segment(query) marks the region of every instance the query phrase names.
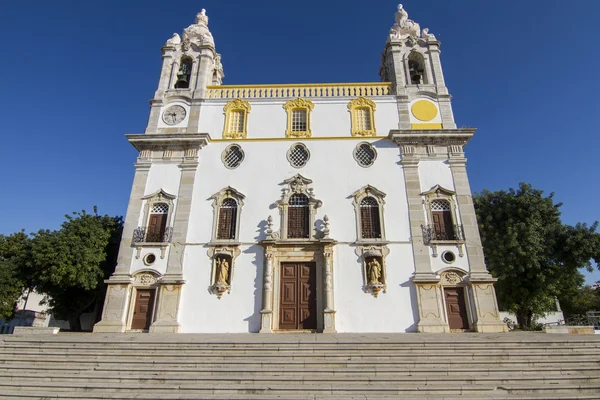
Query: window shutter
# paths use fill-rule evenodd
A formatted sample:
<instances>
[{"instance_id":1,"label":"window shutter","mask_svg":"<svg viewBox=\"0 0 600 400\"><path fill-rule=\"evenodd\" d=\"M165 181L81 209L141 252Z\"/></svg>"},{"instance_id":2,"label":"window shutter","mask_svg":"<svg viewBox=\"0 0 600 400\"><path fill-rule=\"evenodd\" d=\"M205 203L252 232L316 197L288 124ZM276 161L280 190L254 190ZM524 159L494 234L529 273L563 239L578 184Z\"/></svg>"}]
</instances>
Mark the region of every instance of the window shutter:
<instances>
[{"instance_id":1,"label":"window shutter","mask_svg":"<svg viewBox=\"0 0 600 400\"><path fill-rule=\"evenodd\" d=\"M290 202L288 208L288 238L309 238L309 221L310 221L309 217L308 198L304 195L294 195L290 198Z\"/></svg>"},{"instance_id":2,"label":"window shutter","mask_svg":"<svg viewBox=\"0 0 600 400\"><path fill-rule=\"evenodd\" d=\"M166 231L167 214L151 214L149 220L148 230L147 232L146 241L149 242L155 243L164 241L165 229Z\"/></svg>"},{"instance_id":3,"label":"window shutter","mask_svg":"<svg viewBox=\"0 0 600 400\"><path fill-rule=\"evenodd\" d=\"M447 210L442 211L432 211L432 217L434 226L435 234L435 239L440 240L454 240L455 236L453 232L452 217L451 212Z\"/></svg>"},{"instance_id":4,"label":"window shutter","mask_svg":"<svg viewBox=\"0 0 600 400\"><path fill-rule=\"evenodd\" d=\"M361 223L361 230L362 238L381 238L381 226L379 212L379 206L376 200L371 197L367 197L362 200L360 205Z\"/></svg>"},{"instance_id":5,"label":"window shutter","mask_svg":"<svg viewBox=\"0 0 600 400\"><path fill-rule=\"evenodd\" d=\"M218 225L217 230L217 239L231 240L235 239L236 232L237 204L234 199L225 199L219 209Z\"/></svg>"}]
</instances>

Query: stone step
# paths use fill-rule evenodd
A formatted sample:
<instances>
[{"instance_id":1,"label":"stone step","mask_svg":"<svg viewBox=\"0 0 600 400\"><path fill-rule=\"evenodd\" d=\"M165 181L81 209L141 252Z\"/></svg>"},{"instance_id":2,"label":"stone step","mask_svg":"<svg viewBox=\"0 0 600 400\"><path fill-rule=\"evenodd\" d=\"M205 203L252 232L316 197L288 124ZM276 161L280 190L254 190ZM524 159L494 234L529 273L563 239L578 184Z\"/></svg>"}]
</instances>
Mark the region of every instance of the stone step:
<instances>
[{"instance_id":1,"label":"stone step","mask_svg":"<svg viewBox=\"0 0 600 400\"><path fill-rule=\"evenodd\" d=\"M167 376L192 374L196 376L200 374L281 374L286 375L317 374L369 374L384 375L388 374L401 375L464 375L468 374L487 375L499 374L509 372L522 375L539 375L540 371L539 367L510 365L505 367L493 365L482 368L470 366L466 367L457 367L439 363L427 367L423 366L401 365L394 368L375 365L367 366L363 364L348 365L342 368L321 366L308 369L303 365L291 366L267 366L263 365L255 366L219 365L199 365L194 368L180 366L175 364L168 366L161 365L160 373ZM91 371L102 372L111 372L117 374L144 373L149 375L158 373L155 365L141 365L118 364L107 366L86 365L74 364L58 365L53 363L33 366L29 364L13 363L6 365L0 363L0 376L7 372L24 375L34 375L48 371L59 371L63 375L87 373ZM567 375L586 374L596 374L600 377L600 362L587 366L575 366L544 367L544 375L551 374Z\"/></svg>"},{"instance_id":2,"label":"stone step","mask_svg":"<svg viewBox=\"0 0 600 400\"><path fill-rule=\"evenodd\" d=\"M484 385L501 384L524 384L557 385L583 383L589 384L600 383L600 375L596 374L592 375L581 374L563 375L559 374L539 376L540 375L522 375L508 374L484 375L431 375L427 376L392 374L347 374L343 372L326 375L312 373L301 375L295 375L271 373L239 374L221 374L169 375L158 371L148 374L117 374L113 372L102 372L98 371L67 375L61 372L46 371L37 373L33 376L25 376L16 372L8 372L0 374L2 381L6 383L34 383L39 386L51 382L67 382L73 387L84 385L113 383L118 384L138 384L143 382L148 387L161 387L165 385L175 385L180 386L193 385L200 386L207 385L216 387L225 386L233 382L237 385L247 385L258 384L271 386L279 384L316 385L322 384L335 385L343 385L346 389L357 385L361 386L365 383L383 385L463 385L480 384Z\"/></svg>"},{"instance_id":3,"label":"stone step","mask_svg":"<svg viewBox=\"0 0 600 400\"><path fill-rule=\"evenodd\" d=\"M329 395L334 393L338 395L352 395L358 393L364 394L368 399L372 395L409 395L413 393L432 395L484 395L493 392L502 392L506 394L527 394L531 393L572 394L577 393L598 395L600 391L600 384L595 383L587 384L583 383L573 384L512 384L493 385L479 384L457 385L451 384L433 385L420 385L407 383L407 385L372 383L357 383L353 385L344 384L340 386L324 383L307 382L303 384L293 383L272 383L267 386L263 384L248 383L240 384L235 381L231 381L224 385L217 387L211 384L200 384L176 385L164 384L157 388L152 385L153 381L138 384L122 383L87 383L77 384L77 382L41 382L34 387L29 383L0 381L0 392L5 392L5 388L26 390L30 392L39 392L42 397L49 393L58 394L59 399L62 392L84 391L88 393L99 393L134 392L140 394L155 394L159 392L179 393L185 396L193 395L232 394L276 394L287 395L301 393L305 395Z\"/></svg>"}]
</instances>

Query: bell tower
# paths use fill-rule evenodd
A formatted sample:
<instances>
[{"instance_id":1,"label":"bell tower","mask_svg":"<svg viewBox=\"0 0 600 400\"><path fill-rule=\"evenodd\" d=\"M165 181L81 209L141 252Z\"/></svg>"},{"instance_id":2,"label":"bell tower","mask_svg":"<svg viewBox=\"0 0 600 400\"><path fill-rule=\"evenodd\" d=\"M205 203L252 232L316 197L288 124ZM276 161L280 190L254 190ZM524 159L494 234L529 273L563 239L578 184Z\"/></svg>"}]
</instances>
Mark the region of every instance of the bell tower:
<instances>
[{"instance_id":1,"label":"bell tower","mask_svg":"<svg viewBox=\"0 0 600 400\"><path fill-rule=\"evenodd\" d=\"M147 127L145 133L168 133L161 130L159 121L162 108L174 96L187 99L190 103L190 117L185 132L197 133L197 124L199 113L199 106L192 100L204 98L206 91L206 87L212 85L221 85L224 77L223 67L221 63L221 55L216 52L215 41L208 27L209 18L206 14L206 9L197 14L195 23L186 28L181 36L177 32L170 38L162 48L162 67L158 87L151 102L151 110Z\"/></svg>"},{"instance_id":2,"label":"bell tower","mask_svg":"<svg viewBox=\"0 0 600 400\"><path fill-rule=\"evenodd\" d=\"M411 129L409 105L417 96L427 96L438 103L442 126L446 129L452 129L456 128L450 101L451 97L445 84L440 59L440 43L433 34L429 33L428 28L421 30L420 25L416 22L408 18L408 14L401 3L395 14L395 22L390 30L382 56L382 60L379 73L382 81L393 83L393 93L399 97L400 129Z\"/></svg>"}]
</instances>

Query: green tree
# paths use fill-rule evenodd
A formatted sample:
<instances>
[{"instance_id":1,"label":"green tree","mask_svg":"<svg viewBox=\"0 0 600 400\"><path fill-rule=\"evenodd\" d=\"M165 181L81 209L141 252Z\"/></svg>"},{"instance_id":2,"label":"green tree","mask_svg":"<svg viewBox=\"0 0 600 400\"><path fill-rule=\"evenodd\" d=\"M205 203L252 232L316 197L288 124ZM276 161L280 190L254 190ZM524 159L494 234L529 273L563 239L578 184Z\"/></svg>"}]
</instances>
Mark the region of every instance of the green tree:
<instances>
[{"instance_id":1,"label":"green tree","mask_svg":"<svg viewBox=\"0 0 600 400\"><path fill-rule=\"evenodd\" d=\"M121 217L99 216L94 208L94 214L89 214L84 211L66 216L66 220L58 231L41 230L33 235L33 258L37 269L35 273L37 290L50 296L48 302L50 310L57 318L68 320L72 331L81 331L80 316L85 312L99 309L104 299L105 289L104 279L108 278L113 271L115 266L123 222Z\"/></svg>"},{"instance_id":2,"label":"green tree","mask_svg":"<svg viewBox=\"0 0 600 400\"><path fill-rule=\"evenodd\" d=\"M580 315L584 315L589 311L600 311L600 288L587 285L579 288L573 293L571 293L561 298L561 306L565 316L567 319L573 316Z\"/></svg>"},{"instance_id":3,"label":"green tree","mask_svg":"<svg viewBox=\"0 0 600 400\"><path fill-rule=\"evenodd\" d=\"M572 226L564 225L560 219L559 203L554 205L553 194L545 197L542 190L535 189L529 184L521 183L518 189L512 189L493 192L486 190L474 195L474 202L487 264L490 271L498 280L496 285L499 304L505 310L514 312L521 327L530 327L535 315L542 315L554 309L556 297L561 298L581 286L584 280L578 268L592 269L591 260L600 261L600 235L596 232L597 222L590 226L583 224Z\"/></svg>"},{"instance_id":4,"label":"green tree","mask_svg":"<svg viewBox=\"0 0 600 400\"><path fill-rule=\"evenodd\" d=\"M21 231L8 236L0 235L0 318L13 319L16 308L16 303L26 289L30 290L34 287L33 278L33 267L31 247L31 241L28 235Z\"/></svg>"}]
</instances>

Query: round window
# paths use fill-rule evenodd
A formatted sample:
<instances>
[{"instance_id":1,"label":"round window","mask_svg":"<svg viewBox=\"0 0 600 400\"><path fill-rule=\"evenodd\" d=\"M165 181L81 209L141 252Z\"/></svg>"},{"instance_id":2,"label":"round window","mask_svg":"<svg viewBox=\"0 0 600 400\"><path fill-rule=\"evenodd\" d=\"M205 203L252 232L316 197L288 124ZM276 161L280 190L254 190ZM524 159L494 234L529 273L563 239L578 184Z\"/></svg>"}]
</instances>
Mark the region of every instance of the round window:
<instances>
[{"instance_id":1,"label":"round window","mask_svg":"<svg viewBox=\"0 0 600 400\"><path fill-rule=\"evenodd\" d=\"M454 253L450 251L445 251L442 255L442 257L443 261L449 264L454 262L456 259L456 257Z\"/></svg>"},{"instance_id":2,"label":"round window","mask_svg":"<svg viewBox=\"0 0 600 400\"><path fill-rule=\"evenodd\" d=\"M144 263L147 265L151 265L156 261L156 257L154 254L150 253L151 254L147 254L144 258Z\"/></svg>"},{"instance_id":3,"label":"round window","mask_svg":"<svg viewBox=\"0 0 600 400\"><path fill-rule=\"evenodd\" d=\"M245 155L243 151L240 146L236 144L232 144L225 149L222 154L222 161L226 168L233 169L237 168L241 164L244 159Z\"/></svg>"},{"instance_id":4,"label":"round window","mask_svg":"<svg viewBox=\"0 0 600 400\"><path fill-rule=\"evenodd\" d=\"M288 160L292 166L296 168L300 168L306 165L306 164L310 158L310 152L304 144L300 143L295 143L297 144L292 145L289 150L287 155Z\"/></svg>"},{"instance_id":5,"label":"round window","mask_svg":"<svg viewBox=\"0 0 600 400\"><path fill-rule=\"evenodd\" d=\"M366 142L362 142L357 145L354 151L354 157L358 164L363 167L370 167L374 162L377 156L376 150L371 144Z\"/></svg>"}]
</instances>

